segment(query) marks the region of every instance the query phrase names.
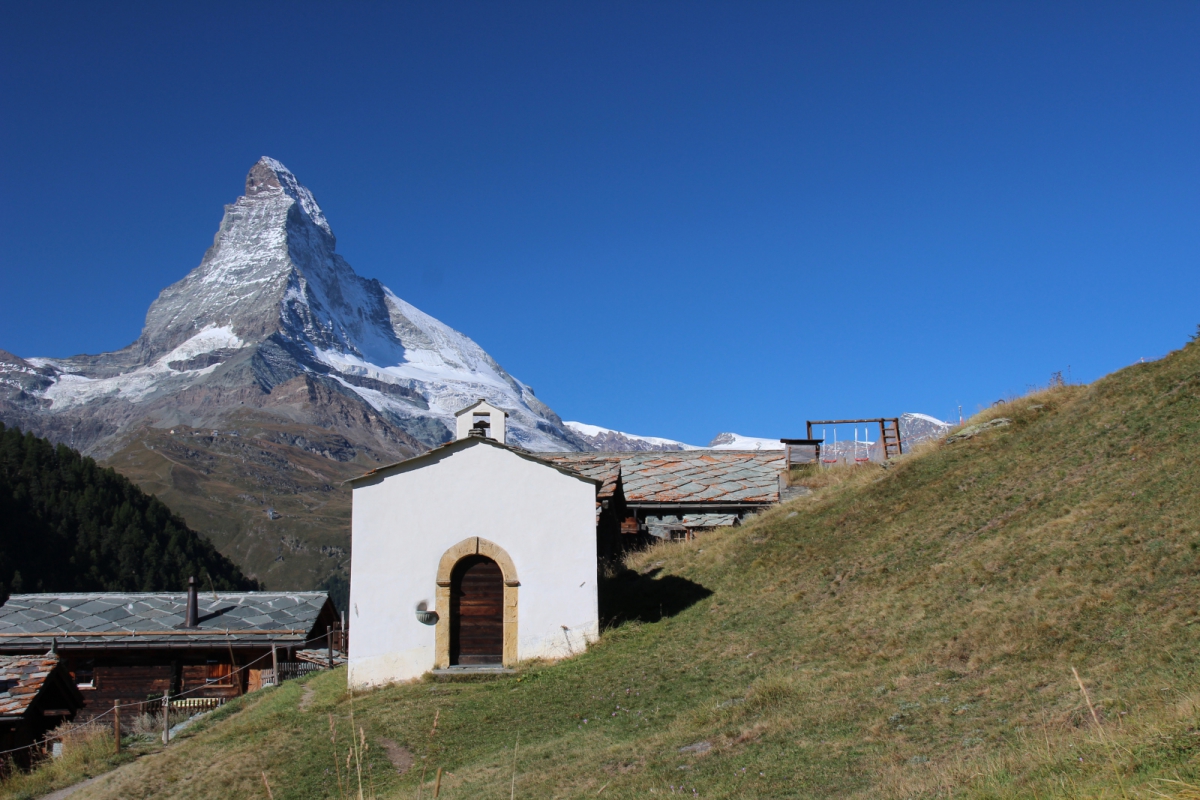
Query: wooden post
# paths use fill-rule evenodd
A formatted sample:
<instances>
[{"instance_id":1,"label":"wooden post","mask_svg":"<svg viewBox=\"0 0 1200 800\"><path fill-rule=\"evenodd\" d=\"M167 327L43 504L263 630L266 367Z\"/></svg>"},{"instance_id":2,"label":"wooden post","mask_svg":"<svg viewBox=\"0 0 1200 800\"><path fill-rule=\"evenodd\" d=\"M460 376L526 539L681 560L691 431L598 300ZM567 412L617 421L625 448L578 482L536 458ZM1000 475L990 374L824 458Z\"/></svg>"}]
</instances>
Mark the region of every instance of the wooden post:
<instances>
[{"instance_id":1,"label":"wooden post","mask_svg":"<svg viewBox=\"0 0 1200 800\"><path fill-rule=\"evenodd\" d=\"M120 700L116 699L113 705L113 725L115 744L115 752L119 754L120 750L121 740L120 715Z\"/></svg>"},{"instance_id":2,"label":"wooden post","mask_svg":"<svg viewBox=\"0 0 1200 800\"><path fill-rule=\"evenodd\" d=\"M433 796L435 799L439 797L440 791L440 786L442 775L443 768L439 767L437 772Z\"/></svg>"},{"instance_id":3,"label":"wooden post","mask_svg":"<svg viewBox=\"0 0 1200 800\"><path fill-rule=\"evenodd\" d=\"M277 650L276 644L272 642L271 652L272 656L272 669L274 685L278 686L280 685L279 674Z\"/></svg>"},{"instance_id":4,"label":"wooden post","mask_svg":"<svg viewBox=\"0 0 1200 800\"><path fill-rule=\"evenodd\" d=\"M162 740L164 745L169 744L169 719L170 697L169 689L164 693L163 702L163 729Z\"/></svg>"},{"instance_id":5,"label":"wooden post","mask_svg":"<svg viewBox=\"0 0 1200 800\"><path fill-rule=\"evenodd\" d=\"M327 625L327 654L328 668L332 670L334 665L333 652L332 625Z\"/></svg>"}]
</instances>

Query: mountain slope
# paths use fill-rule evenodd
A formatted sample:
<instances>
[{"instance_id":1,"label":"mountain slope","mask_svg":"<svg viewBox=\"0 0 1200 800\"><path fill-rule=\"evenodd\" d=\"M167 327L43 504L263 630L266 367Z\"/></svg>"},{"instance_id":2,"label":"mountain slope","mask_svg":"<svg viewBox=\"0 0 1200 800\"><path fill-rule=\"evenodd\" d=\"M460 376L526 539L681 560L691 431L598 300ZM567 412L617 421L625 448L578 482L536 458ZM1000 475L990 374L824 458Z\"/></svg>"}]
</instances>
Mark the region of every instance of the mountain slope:
<instances>
[{"instance_id":1,"label":"mountain slope","mask_svg":"<svg viewBox=\"0 0 1200 800\"><path fill-rule=\"evenodd\" d=\"M1195 631L1200 592L1200 374L1200 342L1153 363L1130 367L1087 387L1057 387L990 410L971 421L997 424L899 459L894 465L825 470L809 479L814 492L744 525L641 553L603 583L604 635L586 654L555 665L525 664L517 674L488 683L404 685L349 698L342 670L315 679L315 700L305 712L296 707L304 687L292 684L240 703L150 764L139 763L89 798L154 796L186 782L188 798L252 795L267 775L276 797L338 796L329 724L337 725L340 763L344 765L351 715L368 743L363 782L379 796L413 796L443 768L442 794L451 797L638 797L679 794L709 798L1148 797L1179 790L1159 778L1200 783L1200 688ZM383 740L409 749L427 767L398 776L388 762ZM270 730L270 748L255 746Z\"/></svg>"},{"instance_id":2,"label":"mountain slope","mask_svg":"<svg viewBox=\"0 0 1200 800\"><path fill-rule=\"evenodd\" d=\"M509 412L509 436L518 445L542 451L587 449L558 417L471 339L411 306L377 281L359 277L338 253L332 229L312 194L280 162L264 157L249 171L244 195L227 207L212 244L197 267L162 292L149 308L141 336L122 351L65 358L24 358L0 351L0 419L103 459L167 501L249 571L273 586L310 587L345 570L349 546L349 496L339 482L373 467L412 455L449 439L454 411L482 397Z\"/></svg>"},{"instance_id":3,"label":"mountain slope","mask_svg":"<svg viewBox=\"0 0 1200 800\"><path fill-rule=\"evenodd\" d=\"M182 591L191 575L222 589L254 589L258 587L155 497L148 496L127 479L72 450L0 424L0 602L11 592L150 591Z\"/></svg>"}]
</instances>

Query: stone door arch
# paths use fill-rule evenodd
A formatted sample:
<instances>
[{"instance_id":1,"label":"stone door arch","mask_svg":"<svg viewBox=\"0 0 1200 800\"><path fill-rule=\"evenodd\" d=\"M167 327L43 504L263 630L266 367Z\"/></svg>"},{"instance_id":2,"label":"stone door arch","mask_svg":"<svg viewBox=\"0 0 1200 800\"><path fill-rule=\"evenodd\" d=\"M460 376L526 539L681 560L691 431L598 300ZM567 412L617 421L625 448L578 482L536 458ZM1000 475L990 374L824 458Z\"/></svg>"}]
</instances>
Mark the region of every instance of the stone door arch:
<instances>
[{"instance_id":1,"label":"stone door arch","mask_svg":"<svg viewBox=\"0 0 1200 800\"><path fill-rule=\"evenodd\" d=\"M514 562L504 549L494 543L480 537L470 537L449 548L440 559L436 579L436 606L439 616L435 631L435 668L445 668L451 665L451 627L452 581L455 566L466 557L483 556L495 562L500 568L503 578L503 623L502 666L513 667L517 662L517 618L519 581Z\"/></svg>"}]
</instances>

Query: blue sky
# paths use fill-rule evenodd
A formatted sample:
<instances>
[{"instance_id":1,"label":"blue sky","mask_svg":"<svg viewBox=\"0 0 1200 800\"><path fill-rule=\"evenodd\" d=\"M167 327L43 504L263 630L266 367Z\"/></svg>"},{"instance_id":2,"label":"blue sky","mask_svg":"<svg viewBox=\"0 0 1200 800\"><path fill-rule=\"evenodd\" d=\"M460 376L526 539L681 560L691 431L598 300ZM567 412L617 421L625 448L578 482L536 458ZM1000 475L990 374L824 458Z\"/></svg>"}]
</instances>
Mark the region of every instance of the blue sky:
<instances>
[{"instance_id":1,"label":"blue sky","mask_svg":"<svg viewBox=\"0 0 1200 800\"><path fill-rule=\"evenodd\" d=\"M1200 322L1200 3L591 3L249 4L98 4L45 2L0 7L0 347L25 356L116 350L135 339L155 294L197 265L251 165L261 154L279 158L314 191L354 269L471 336L565 418L703 444L722 429L760 436L802 435L803 419L924 412L946 417L1045 382L1058 369L1083 382L1181 346ZM490 276L501 276L491 293L471 291Z\"/></svg>"}]
</instances>

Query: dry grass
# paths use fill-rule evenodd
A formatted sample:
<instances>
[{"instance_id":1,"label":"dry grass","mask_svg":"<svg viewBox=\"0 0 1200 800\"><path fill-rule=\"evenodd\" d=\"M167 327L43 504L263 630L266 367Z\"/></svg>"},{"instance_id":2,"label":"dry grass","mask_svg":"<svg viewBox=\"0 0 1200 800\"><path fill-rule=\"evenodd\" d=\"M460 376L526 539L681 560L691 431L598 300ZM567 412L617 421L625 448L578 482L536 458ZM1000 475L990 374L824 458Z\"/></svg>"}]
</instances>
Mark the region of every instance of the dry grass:
<instances>
[{"instance_id":1,"label":"dry grass","mask_svg":"<svg viewBox=\"0 0 1200 800\"><path fill-rule=\"evenodd\" d=\"M878 476L883 466L873 463L859 465L840 462L829 466L807 465L801 468L791 470L789 485L806 487L815 491L849 482L863 482Z\"/></svg>"},{"instance_id":2,"label":"dry grass","mask_svg":"<svg viewBox=\"0 0 1200 800\"><path fill-rule=\"evenodd\" d=\"M1151 795L1171 800L1200 800L1200 786L1176 780L1164 780L1159 782L1159 788L1153 791Z\"/></svg>"},{"instance_id":3,"label":"dry grass","mask_svg":"<svg viewBox=\"0 0 1200 800\"><path fill-rule=\"evenodd\" d=\"M1023 395L1016 395L1006 398L1004 401L979 411L964 422L962 428L991 421L1000 418L1010 418L1015 414L1021 414L1056 408L1078 395L1085 387L1074 385L1059 384L1043 387L1035 387ZM1032 408L1039 405L1045 407L1041 409Z\"/></svg>"},{"instance_id":4,"label":"dry grass","mask_svg":"<svg viewBox=\"0 0 1200 800\"><path fill-rule=\"evenodd\" d=\"M63 756L57 759L45 758L29 773L16 773L0 783L0 800L30 800L71 785L111 769L118 764L131 759L131 754L121 758L115 755L111 728L103 725L87 725L74 728L62 738Z\"/></svg>"}]
</instances>

